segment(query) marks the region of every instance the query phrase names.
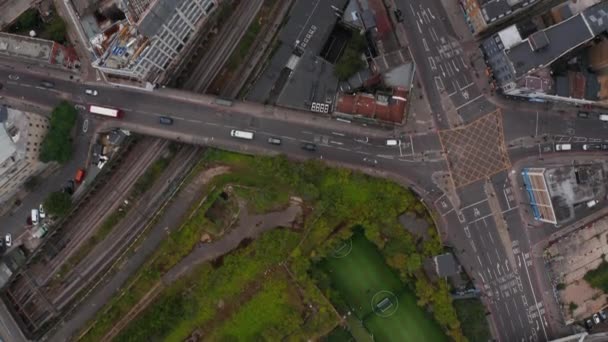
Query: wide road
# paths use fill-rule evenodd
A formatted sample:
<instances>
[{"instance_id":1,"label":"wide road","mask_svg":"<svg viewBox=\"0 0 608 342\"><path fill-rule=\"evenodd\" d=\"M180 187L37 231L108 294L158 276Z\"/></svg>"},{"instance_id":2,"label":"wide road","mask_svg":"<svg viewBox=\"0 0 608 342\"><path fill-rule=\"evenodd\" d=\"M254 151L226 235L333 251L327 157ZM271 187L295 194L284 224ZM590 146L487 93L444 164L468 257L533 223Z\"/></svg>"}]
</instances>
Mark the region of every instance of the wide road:
<instances>
[{"instance_id":1,"label":"wide road","mask_svg":"<svg viewBox=\"0 0 608 342\"><path fill-rule=\"evenodd\" d=\"M50 108L63 99L82 105L95 104L120 108L126 112L122 120L101 119L82 111L82 119L91 121L89 130L100 126L119 126L143 133L198 144L213 146L250 153L282 153L298 158L316 158L398 180L402 184L413 187L427 203L435 205L442 216L443 231L448 231L449 242L463 251L461 261L478 286L483 290L500 340L546 340L557 335L549 328L543 309L545 305L539 297L540 288L536 285L537 273L543 272L542 265L532 265L527 254L531 244L528 240L525 226L518 217L518 203L510 202L507 192L512 190L506 172L497 175L490 180L496 194L485 194L484 182L476 182L458 190L461 204L456 209L432 180L434 174L448 172L437 133L404 135L398 130L385 130L340 122L309 113L298 112L250 103L237 103L228 107L215 104L212 97L166 89L149 92L126 88L85 85L62 74L50 73L32 68L19 72L15 62L0 61L0 81L4 86L0 93L3 97L0 101L19 107L18 102L28 102L41 108ZM562 136L595 136L601 134L596 121L576 120L574 113L562 113L572 124L558 123L563 119L550 112L542 111L537 115L522 111L503 115L506 141L538 138L543 135ZM511 161L537 155L538 149L523 145L509 150ZM504 240L504 227L497 227L490 216L491 212L504 217L511 236L508 245ZM240 129L255 132L255 139L250 141L230 138L231 129ZM175 121L172 126L160 125L157 120L160 116L171 116ZM303 151L300 146L306 142L314 143L319 147L316 152ZM386 146L386 139L398 137L403 144L396 147ZM55 84L53 90L38 86L42 80L52 80ZM84 94L86 87L99 90L99 96L91 97ZM278 146L266 143L269 137L282 138L282 145ZM19 75L19 80L9 80L9 74ZM491 198L496 196L500 199L493 206Z\"/></svg>"}]
</instances>

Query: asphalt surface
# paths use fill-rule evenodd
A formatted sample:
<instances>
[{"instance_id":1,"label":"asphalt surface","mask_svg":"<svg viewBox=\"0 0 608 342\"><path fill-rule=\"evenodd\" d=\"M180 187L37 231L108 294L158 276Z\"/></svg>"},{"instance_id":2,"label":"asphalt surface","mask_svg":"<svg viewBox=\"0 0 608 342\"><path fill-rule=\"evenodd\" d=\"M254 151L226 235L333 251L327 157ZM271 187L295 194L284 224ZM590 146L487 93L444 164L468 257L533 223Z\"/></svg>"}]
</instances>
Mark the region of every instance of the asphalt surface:
<instances>
[{"instance_id":1,"label":"asphalt surface","mask_svg":"<svg viewBox=\"0 0 608 342\"><path fill-rule=\"evenodd\" d=\"M457 209L430 179L434 173L447 171L438 136L435 132L402 136L399 130L383 130L340 122L308 113L302 113L251 103L237 103L228 107L215 104L211 97L165 89L151 92L100 85L88 86L63 74L33 68L20 70L19 63L0 60L1 102L14 104L13 100L46 109L65 99L81 105L95 104L121 108L125 111L124 119L112 121L115 125L143 133L191 143L214 146L247 153L282 153L301 159L315 158L395 179L415 189L427 203L432 203L440 213L449 243L455 247L464 266L483 292L496 333L501 341L542 341L561 335L553 328L559 324L559 317L552 325L544 310L548 306L539 293L548 291L536 281L544 270L529 253L534 240L542 238L542 233L530 237L529 228L520 216L520 204L508 198L515 190L507 177L508 170L489 178L496 195L486 195L483 180L458 189L459 204ZM603 139L604 124L595 119L578 119L575 111L553 112L542 106L524 103L513 105L514 110L503 110L504 134L511 162L543 153L543 146L551 147L544 153L553 154L553 140L581 142ZM424 41L412 42L415 60L423 60L419 73L429 81L439 76L445 86L444 94L431 83L424 86L440 128L448 129L447 115L442 106L446 95L464 119L472 120L493 107L475 88L468 72L450 74L446 69L460 61L459 54L442 55L434 70L425 53ZM422 4L404 2L402 11L409 14L415 31L421 20L425 27L423 37L433 52L447 51L441 39L453 33L441 18L441 7L433 2ZM3 217L0 222L9 232L20 232L25 216L15 212L15 219ZM49 182L24 205L24 211L39 202L54 185ZM230 138L232 128L256 132L252 141ZM57 176L59 180L71 176L80 163L76 162ZM386 139L395 137L402 141L401 147L386 147ZM175 120L172 126L158 124L159 116L170 116ZM304 151L300 146L308 141L318 146L317 152ZM52 80L55 84L54 90L39 87L41 80ZM83 112L79 122L104 120ZM85 88L96 88L100 94L97 98L84 95ZM269 136L282 139L282 145L278 146L266 143ZM21 77L16 82L8 79L8 74L17 74ZM504 226L498 225L492 214L505 220ZM88 145L85 134L81 145ZM435 23L436 19L444 22L444 26ZM87 158L78 152L78 158Z\"/></svg>"}]
</instances>

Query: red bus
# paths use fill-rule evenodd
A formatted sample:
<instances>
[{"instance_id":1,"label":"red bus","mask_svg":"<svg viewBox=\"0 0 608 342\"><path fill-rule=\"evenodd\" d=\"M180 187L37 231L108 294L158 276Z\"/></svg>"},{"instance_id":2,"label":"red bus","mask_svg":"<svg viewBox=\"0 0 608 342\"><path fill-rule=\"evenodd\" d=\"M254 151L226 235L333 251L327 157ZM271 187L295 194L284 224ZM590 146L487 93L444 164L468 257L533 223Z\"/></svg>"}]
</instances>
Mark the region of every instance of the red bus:
<instances>
[{"instance_id":1,"label":"red bus","mask_svg":"<svg viewBox=\"0 0 608 342\"><path fill-rule=\"evenodd\" d=\"M94 105L90 105L89 108L89 112L93 114L101 115L109 117L118 118L122 117L122 111L117 109L107 107L103 107Z\"/></svg>"}]
</instances>

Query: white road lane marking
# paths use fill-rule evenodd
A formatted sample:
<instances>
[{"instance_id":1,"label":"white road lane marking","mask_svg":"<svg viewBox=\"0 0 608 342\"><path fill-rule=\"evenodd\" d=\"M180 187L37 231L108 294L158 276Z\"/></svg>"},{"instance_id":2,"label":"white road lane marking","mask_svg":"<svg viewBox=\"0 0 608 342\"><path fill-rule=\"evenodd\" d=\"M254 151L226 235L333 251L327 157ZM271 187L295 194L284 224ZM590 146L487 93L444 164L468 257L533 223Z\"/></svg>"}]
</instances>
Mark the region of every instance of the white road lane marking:
<instances>
[{"instance_id":1,"label":"white road lane marking","mask_svg":"<svg viewBox=\"0 0 608 342\"><path fill-rule=\"evenodd\" d=\"M433 58L434 57L428 57L429 64L432 70L437 70L435 62Z\"/></svg>"},{"instance_id":2,"label":"white road lane marking","mask_svg":"<svg viewBox=\"0 0 608 342\"><path fill-rule=\"evenodd\" d=\"M186 121L196 123L204 123L200 120L186 119L188 120L184 120Z\"/></svg>"},{"instance_id":3,"label":"white road lane marking","mask_svg":"<svg viewBox=\"0 0 608 342\"><path fill-rule=\"evenodd\" d=\"M484 96L485 95L481 94L473 99L472 99L467 102L456 108L456 110L459 110L464 107L476 101Z\"/></svg>"},{"instance_id":4,"label":"white road lane marking","mask_svg":"<svg viewBox=\"0 0 608 342\"><path fill-rule=\"evenodd\" d=\"M417 27L420 34L422 34L422 31L419 23L417 21L416 23Z\"/></svg>"},{"instance_id":5,"label":"white road lane marking","mask_svg":"<svg viewBox=\"0 0 608 342\"><path fill-rule=\"evenodd\" d=\"M343 143L341 142L330 140L329 143L339 145L343 145Z\"/></svg>"},{"instance_id":6,"label":"white road lane marking","mask_svg":"<svg viewBox=\"0 0 608 342\"><path fill-rule=\"evenodd\" d=\"M427 43L425 38L422 39L422 40L425 51L428 52L430 51L428 44L429 43Z\"/></svg>"},{"instance_id":7,"label":"white road lane marking","mask_svg":"<svg viewBox=\"0 0 608 342\"><path fill-rule=\"evenodd\" d=\"M338 136L342 136L342 137L346 135L344 133L336 132L332 132L332 134Z\"/></svg>"}]
</instances>

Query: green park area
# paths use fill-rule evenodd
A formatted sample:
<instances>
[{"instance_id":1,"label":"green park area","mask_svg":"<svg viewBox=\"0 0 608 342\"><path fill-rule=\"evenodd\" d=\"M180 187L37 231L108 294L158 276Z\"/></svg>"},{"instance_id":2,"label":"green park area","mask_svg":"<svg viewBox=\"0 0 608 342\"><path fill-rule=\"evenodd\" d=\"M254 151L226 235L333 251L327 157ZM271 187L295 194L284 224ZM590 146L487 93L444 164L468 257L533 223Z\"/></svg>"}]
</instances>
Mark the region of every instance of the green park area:
<instances>
[{"instance_id":1,"label":"green park area","mask_svg":"<svg viewBox=\"0 0 608 342\"><path fill-rule=\"evenodd\" d=\"M391 181L371 177L350 170L331 168L318 161L293 162L282 156L272 157L250 156L209 149L186 182L191 182L209 170L224 168L200 189L200 196L178 229L171 230L148 261L82 331L78 341L104 341L110 332L115 341L182 341L190 337L202 336L210 340L295 340L340 340L340 336L376 336L376 340L444 341L448 336L457 341L464 341L447 282L429 280L422 270L422 259L442 252L442 246L425 208L410 191ZM200 245L202 235L211 235L214 241L220 240L228 230L220 213L235 210L227 192L239 199L255 214L272 213L285 209L297 198L302 208L297 226L267 231L254 240L243 241L238 248L212 261L203 263L173 282L166 282L166 275L181 261ZM428 238L423 239L408 232L398 221L399 214L412 211L429 222ZM134 307L146 308L132 315Z\"/></svg>"},{"instance_id":2,"label":"green park area","mask_svg":"<svg viewBox=\"0 0 608 342\"><path fill-rule=\"evenodd\" d=\"M415 296L410 289L405 286L394 272L386 263L376 247L360 233L355 233L353 237L319 265L328 275L333 286L349 307L351 312L360 320L371 336L378 341L446 341L447 339L439 325L421 307L417 306Z\"/></svg>"},{"instance_id":3,"label":"green park area","mask_svg":"<svg viewBox=\"0 0 608 342\"><path fill-rule=\"evenodd\" d=\"M602 263L595 269L588 271L584 276L584 280L588 282L592 287L602 290L604 293L608 293L608 262L602 260Z\"/></svg>"}]
</instances>

